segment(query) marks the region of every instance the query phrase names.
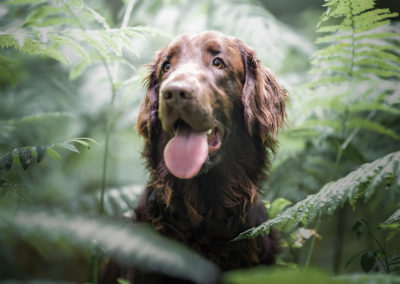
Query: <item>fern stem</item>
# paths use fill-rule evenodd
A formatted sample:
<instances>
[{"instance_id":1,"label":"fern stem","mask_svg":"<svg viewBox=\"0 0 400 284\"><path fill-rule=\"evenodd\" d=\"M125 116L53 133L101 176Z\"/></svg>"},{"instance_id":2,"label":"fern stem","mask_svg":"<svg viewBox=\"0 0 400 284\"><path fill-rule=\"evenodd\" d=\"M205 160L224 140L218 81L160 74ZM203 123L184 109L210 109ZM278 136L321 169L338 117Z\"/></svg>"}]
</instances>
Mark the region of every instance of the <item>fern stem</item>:
<instances>
[{"instance_id":1,"label":"fern stem","mask_svg":"<svg viewBox=\"0 0 400 284\"><path fill-rule=\"evenodd\" d=\"M305 267L309 267L313 253L315 248L316 242L316 237L314 236L313 235L310 246L305 263ZM319 216L316 222L315 229L316 232L318 232L320 225L321 221L321 217Z\"/></svg>"},{"instance_id":2,"label":"fern stem","mask_svg":"<svg viewBox=\"0 0 400 284\"><path fill-rule=\"evenodd\" d=\"M136 0L130 0L127 5L126 11L125 11L121 26L121 28L126 28L128 26L129 20L131 16L133 8L135 4Z\"/></svg>"},{"instance_id":3,"label":"fern stem","mask_svg":"<svg viewBox=\"0 0 400 284\"><path fill-rule=\"evenodd\" d=\"M390 273L390 267L387 256L385 248L382 245L379 241L374 234L371 234L371 236L373 239L377 244L382 252L384 261L384 264L382 264L383 268L384 268L386 273Z\"/></svg>"},{"instance_id":4,"label":"fern stem","mask_svg":"<svg viewBox=\"0 0 400 284\"><path fill-rule=\"evenodd\" d=\"M115 102L116 92L114 81L108 65L107 63L103 61L103 64L105 68L107 75L109 81L111 86L111 98L109 107L108 111L105 138L105 146L103 158L103 167L102 174L101 191L100 202L98 210L99 214L104 214L104 198L106 185L107 175L107 169L109 153L109 143L112 129L112 125L114 112L114 106Z\"/></svg>"}]
</instances>

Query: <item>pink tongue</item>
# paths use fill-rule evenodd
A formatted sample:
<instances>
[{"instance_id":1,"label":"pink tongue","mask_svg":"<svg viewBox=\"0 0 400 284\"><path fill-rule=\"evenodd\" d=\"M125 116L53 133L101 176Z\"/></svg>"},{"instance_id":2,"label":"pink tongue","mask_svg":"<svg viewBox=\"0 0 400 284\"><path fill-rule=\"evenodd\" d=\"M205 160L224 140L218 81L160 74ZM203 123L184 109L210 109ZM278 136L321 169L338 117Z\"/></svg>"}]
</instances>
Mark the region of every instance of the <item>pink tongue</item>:
<instances>
[{"instance_id":1,"label":"pink tongue","mask_svg":"<svg viewBox=\"0 0 400 284\"><path fill-rule=\"evenodd\" d=\"M164 150L164 159L167 167L172 174L177 177L183 179L189 179L198 174L208 155L208 145L206 133L197 132L187 129L178 130L177 134L169 141Z\"/></svg>"}]
</instances>

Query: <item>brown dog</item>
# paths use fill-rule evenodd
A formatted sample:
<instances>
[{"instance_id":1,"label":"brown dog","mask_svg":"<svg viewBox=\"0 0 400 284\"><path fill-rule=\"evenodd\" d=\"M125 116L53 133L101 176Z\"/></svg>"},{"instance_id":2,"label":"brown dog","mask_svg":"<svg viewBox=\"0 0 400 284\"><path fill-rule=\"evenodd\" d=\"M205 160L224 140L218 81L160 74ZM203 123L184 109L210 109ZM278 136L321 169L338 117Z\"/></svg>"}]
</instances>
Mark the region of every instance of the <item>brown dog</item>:
<instances>
[{"instance_id":1,"label":"brown dog","mask_svg":"<svg viewBox=\"0 0 400 284\"><path fill-rule=\"evenodd\" d=\"M276 144L275 136L285 117L286 90L279 85L274 77L257 59L254 51L239 40L216 32L205 32L200 34L179 36L159 52L150 66L151 72L147 81L147 93L141 109L137 123L138 132L146 139L143 155L151 174L150 180L135 213L135 222L144 222L152 224L163 235L184 243L217 264L222 271L273 263L277 250L276 239L273 234L249 240L234 242L230 241L242 231L267 221L267 215L257 193L261 182L265 180L269 164L269 154L274 151ZM170 277L133 270L129 277L133 283L187 283Z\"/></svg>"}]
</instances>

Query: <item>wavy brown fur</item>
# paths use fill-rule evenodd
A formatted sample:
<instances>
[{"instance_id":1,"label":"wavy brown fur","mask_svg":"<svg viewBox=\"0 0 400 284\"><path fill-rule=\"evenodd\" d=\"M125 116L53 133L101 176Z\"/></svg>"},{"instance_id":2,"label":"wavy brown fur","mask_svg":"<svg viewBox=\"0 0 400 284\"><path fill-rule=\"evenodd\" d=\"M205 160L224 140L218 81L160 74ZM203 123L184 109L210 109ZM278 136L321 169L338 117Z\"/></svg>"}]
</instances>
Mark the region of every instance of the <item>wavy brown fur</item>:
<instances>
[{"instance_id":1,"label":"wavy brown fur","mask_svg":"<svg viewBox=\"0 0 400 284\"><path fill-rule=\"evenodd\" d=\"M143 155L150 173L150 180L135 212L135 222L151 223L161 234L184 243L215 263L224 271L263 264L274 264L277 248L277 241L273 231L270 235L248 240L234 242L230 241L241 232L267 220L267 216L259 197L258 190L265 179L270 165L269 156L275 149L277 144L275 136L285 119L285 102L288 94L277 82L275 78L258 60L253 50L238 40L215 32L207 32L193 37L182 36L158 53L150 68L151 72L147 79L147 93L141 109L137 123L138 132L146 139ZM227 71L223 80L209 79L211 86L219 97L211 103L218 120L222 122L228 133L218 154L218 161L193 178L186 180L176 178L167 170L163 157L163 152L169 137L162 127L158 112L160 100L159 92L163 77L160 73L160 67L167 51L178 45L182 49L196 47L196 44L203 44L215 38L220 43L227 45L226 49L234 55L233 62L234 70ZM135 271L125 276L138 283L180 283L185 281L149 273Z\"/></svg>"}]
</instances>

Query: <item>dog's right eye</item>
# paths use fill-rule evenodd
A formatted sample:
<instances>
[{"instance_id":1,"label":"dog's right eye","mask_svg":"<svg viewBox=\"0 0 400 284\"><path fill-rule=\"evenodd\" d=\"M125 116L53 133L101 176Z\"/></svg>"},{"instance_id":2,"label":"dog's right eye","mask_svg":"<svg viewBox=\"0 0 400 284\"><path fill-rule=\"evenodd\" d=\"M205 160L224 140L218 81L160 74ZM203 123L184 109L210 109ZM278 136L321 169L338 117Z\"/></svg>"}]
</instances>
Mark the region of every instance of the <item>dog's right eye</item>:
<instances>
[{"instance_id":1,"label":"dog's right eye","mask_svg":"<svg viewBox=\"0 0 400 284\"><path fill-rule=\"evenodd\" d=\"M168 72L171 66L170 62L169 61L165 61L167 62L164 62L161 68L162 72L164 73Z\"/></svg>"}]
</instances>

